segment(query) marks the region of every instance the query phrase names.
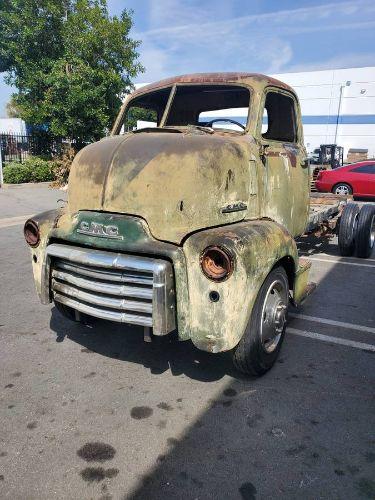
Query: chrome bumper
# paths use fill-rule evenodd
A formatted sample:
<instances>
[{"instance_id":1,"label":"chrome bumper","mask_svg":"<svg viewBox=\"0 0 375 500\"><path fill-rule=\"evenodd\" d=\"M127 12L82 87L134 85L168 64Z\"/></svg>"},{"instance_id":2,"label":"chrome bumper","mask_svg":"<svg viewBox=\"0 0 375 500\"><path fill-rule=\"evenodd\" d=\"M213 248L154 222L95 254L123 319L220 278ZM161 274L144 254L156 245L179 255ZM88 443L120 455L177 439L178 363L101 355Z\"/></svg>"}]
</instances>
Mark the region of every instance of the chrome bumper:
<instances>
[{"instance_id":1,"label":"chrome bumper","mask_svg":"<svg viewBox=\"0 0 375 500\"><path fill-rule=\"evenodd\" d=\"M172 266L170 262L163 260L83 248L60 244L52 244L46 247L47 259L47 271L49 278L49 289L51 298L83 313L100 318L120 322L152 327L154 335L165 335L176 328L175 313L175 298Z\"/></svg>"}]
</instances>

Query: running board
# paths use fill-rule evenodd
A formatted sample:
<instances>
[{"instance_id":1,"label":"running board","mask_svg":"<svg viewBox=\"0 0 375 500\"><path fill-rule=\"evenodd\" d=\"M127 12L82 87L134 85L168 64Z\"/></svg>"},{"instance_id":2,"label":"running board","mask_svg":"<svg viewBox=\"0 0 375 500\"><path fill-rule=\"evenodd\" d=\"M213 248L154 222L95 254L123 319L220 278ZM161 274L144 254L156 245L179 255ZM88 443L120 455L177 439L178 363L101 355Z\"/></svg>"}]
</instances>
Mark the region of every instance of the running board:
<instances>
[{"instance_id":1,"label":"running board","mask_svg":"<svg viewBox=\"0 0 375 500\"><path fill-rule=\"evenodd\" d=\"M315 290L316 284L308 281L310 268L311 268L311 260L301 257L300 256L298 263L298 269L295 275L293 290L293 296L291 301L294 306L297 307L304 302L309 295Z\"/></svg>"}]
</instances>

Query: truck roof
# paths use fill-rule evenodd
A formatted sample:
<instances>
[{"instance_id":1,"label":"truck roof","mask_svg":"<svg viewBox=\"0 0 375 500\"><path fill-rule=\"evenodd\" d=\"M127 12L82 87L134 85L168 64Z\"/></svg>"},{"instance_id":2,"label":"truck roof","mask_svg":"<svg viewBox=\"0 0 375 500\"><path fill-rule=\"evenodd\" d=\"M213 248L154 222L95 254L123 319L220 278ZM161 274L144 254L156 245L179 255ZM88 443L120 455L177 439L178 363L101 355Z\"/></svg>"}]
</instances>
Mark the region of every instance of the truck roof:
<instances>
[{"instance_id":1,"label":"truck roof","mask_svg":"<svg viewBox=\"0 0 375 500\"><path fill-rule=\"evenodd\" d=\"M279 87L290 91L294 91L290 86L274 78L258 73L234 72L222 72L218 73L196 73L188 74L172 77L155 82L137 89L132 95L133 96L175 84L196 84L215 83L219 84L234 83L246 84L256 87L265 87L270 85Z\"/></svg>"}]
</instances>

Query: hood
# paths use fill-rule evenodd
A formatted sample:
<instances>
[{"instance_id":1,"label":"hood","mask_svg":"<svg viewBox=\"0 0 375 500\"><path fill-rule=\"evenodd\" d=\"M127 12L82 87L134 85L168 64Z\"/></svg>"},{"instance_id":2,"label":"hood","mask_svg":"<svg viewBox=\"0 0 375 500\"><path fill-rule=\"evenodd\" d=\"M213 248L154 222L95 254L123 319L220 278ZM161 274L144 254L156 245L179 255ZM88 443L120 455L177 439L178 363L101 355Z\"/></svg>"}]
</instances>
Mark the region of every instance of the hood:
<instances>
[{"instance_id":1,"label":"hood","mask_svg":"<svg viewBox=\"0 0 375 500\"><path fill-rule=\"evenodd\" d=\"M168 131L134 133L110 137L86 147L75 157L69 179L69 211L73 213L82 210L105 211L135 215L145 219L153 236L158 239L178 243L188 234L200 229L238 221L245 217L249 194L249 156L246 136L237 136L228 134L186 133L175 130Z\"/></svg>"}]
</instances>

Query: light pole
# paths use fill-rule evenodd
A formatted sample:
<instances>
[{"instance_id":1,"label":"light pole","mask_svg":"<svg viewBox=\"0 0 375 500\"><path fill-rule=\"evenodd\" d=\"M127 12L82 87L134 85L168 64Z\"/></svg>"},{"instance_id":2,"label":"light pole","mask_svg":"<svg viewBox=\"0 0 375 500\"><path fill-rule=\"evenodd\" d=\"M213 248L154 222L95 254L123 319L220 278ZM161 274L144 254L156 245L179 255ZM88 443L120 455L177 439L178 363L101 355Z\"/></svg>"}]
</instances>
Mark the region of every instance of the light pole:
<instances>
[{"instance_id":1,"label":"light pole","mask_svg":"<svg viewBox=\"0 0 375 500\"><path fill-rule=\"evenodd\" d=\"M343 93L343 89L351 85L351 81L346 81L345 85L340 85L340 92L338 108L336 122L335 135L334 140L334 144L337 144L338 126L339 126L341 110L342 101Z\"/></svg>"}]
</instances>

